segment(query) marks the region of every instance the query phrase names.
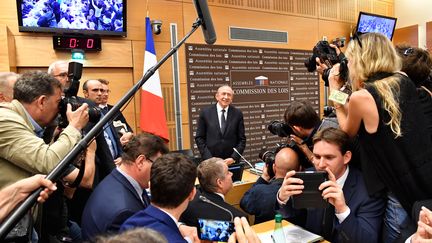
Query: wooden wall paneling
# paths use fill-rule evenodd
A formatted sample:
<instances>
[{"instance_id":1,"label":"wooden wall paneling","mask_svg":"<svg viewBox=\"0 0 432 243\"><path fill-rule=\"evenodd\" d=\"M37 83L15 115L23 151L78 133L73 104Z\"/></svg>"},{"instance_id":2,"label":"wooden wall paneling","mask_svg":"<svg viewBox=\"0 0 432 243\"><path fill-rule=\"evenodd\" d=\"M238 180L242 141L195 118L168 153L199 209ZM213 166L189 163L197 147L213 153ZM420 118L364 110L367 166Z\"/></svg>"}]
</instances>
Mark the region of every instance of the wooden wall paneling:
<instances>
[{"instance_id":1,"label":"wooden wall paneling","mask_svg":"<svg viewBox=\"0 0 432 243\"><path fill-rule=\"evenodd\" d=\"M182 3L177 1L155 0L148 0L149 6L148 5L149 16L151 20L157 19L162 20L162 30L161 34L157 36L159 41L163 41L170 42L169 23L178 23L178 32L181 33L183 32L183 25L181 24L183 12L182 7ZM128 28L127 26L128 34L127 39L138 40L145 40L145 28L146 6L146 1L140 0L128 0Z\"/></svg>"},{"instance_id":2,"label":"wooden wall paneling","mask_svg":"<svg viewBox=\"0 0 432 243\"><path fill-rule=\"evenodd\" d=\"M357 3L358 11L368 12L371 13L372 11L372 4L373 0L357 0Z\"/></svg>"},{"instance_id":3,"label":"wooden wall paneling","mask_svg":"<svg viewBox=\"0 0 432 243\"><path fill-rule=\"evenodd\" d=\"M339 0L339 19L342 21L350 22L351 23L355 23L357 20L358 15L357 4L357 0Z\"/></svg>"},{"instance_id":4,"label":"wooden wall paneling","mask_svg":"<svg viewBox=\"0 0 432 243\"><path fill-rule=\"evenodd\" d=\"M297 0L297 13L307 16L312 17L317 17L318 15L318 0Z\"/></svg>"},{"instance_id":5,"label":"wooden wall paneling","mask_svg":"<svg viewBox=\"0 0 432 243\"><path fill-rule=\"evenodd\" d=\"M217 26L217 39L216 44L221 45L257 46L268 47L285 48L309 49L315 44L318 37L317 34L317 19L268 13L262 12L257 15L255 11L247 10L242 10L240 16L238 11L234 9L228 9L217 6L210 6L210 10L212 14L214 25ZM272 43L264 43L248 41L229 40L229 26L284 31L288 31L288 44ZM184 22L188 23L193 21L195 17L193 13L195 11L192 4L185 4L185 15ZM189 38L188 43L205 43L201 33L196 33Z\"/></svg>"},{"instance_id":6,"label":"wooden wall paneling","mask_svg":"<svg viewBox=\"0 0 432 243\"><path fill-rule=\"evenodd\" d=\"M55 51L52 46L52 37L36 36L29 38L26 36L15 36L16 45L17 65L26 67L37 66L47 66L55 60L69 60L71 56L70 51ZM115 40L102 38L102 52L87 52L86 57L85 66L100 67L132 67L132 53L131 42L128 40Z\"/></svg>"},{"instance_id":7,"label":"wooden wall paneling","mask_svg":"<svg viewBox=\"0 0 432 243\"><path fill-rule=\"evenodd\" d=\"M407 44L411 46L418 47L418 25L411 25L413 26L409 26L402 28L396 29L393 38L393 42L395 45L405 43L403 44Z\"/></svg>"},{"instance_id":8,"label":"wooden wall paneling","mask_svg":"<svg viewBox=\"0 0 432 243\"><path fill-rule=\"evenodd\" d=\"M1 49L0 54L0 72L7 72L11 71L16 72L16 62L15 49L16 51L14 37L6 25L2 24L0 24L0 45Z\"/></svg>"},{"instance_id":9,"label":"wooden wall paneling","mask_svg":"<svg viewBox=\"0 0 432 243\"><path fill-rule=\"evenodd\" d=\"M374 1L373 2L373 7L372 9L373 13L374 13L387 16L394 16L394 8L393 1L380 0L376 0Z\"/></svg>"},{"instance_id":10,"label":"wooden wall paneling","mask_svg":"<svg viewBox=\"0 0 432 243\"><path fill-rule=\"evenodd\" d=\"M6 25L11 31L13 35L15 35L19 34L18 27L18 19L17 14L16 1L12 0L2 0L4 1L0 1L0 23Z\"/></svg>"},{"instance_id":11,"label":"wooden wall paneling","mask_svg":"<svg viewBox=\"0 0 432 243\"><path fill-rule=\"evenodd\" d=\"M319 18L324 19L328 19L337 20L338 18L338 8L339 10L338 4L338 0L320 0L319 3Z\"/></svg>"},{"instance_id":12,"label":"wooden wall paneling","mask_svg":"<svg viewBox=\"0 0 432 243\"><path fill-rule=\"evenodd\" d=\"M294 13L294 0L273 0L273 8L275 11L287 13Z\"/></svg>"},{"instance_id":13,"label":"wooden wall paneling","mask_svg":"<svg viewBox=\"0 0 432 243\"><path fill-rule=\"evenodd\" d=\"M426 45L428 46L426 46L430 53L432 53L432 20L431 22L427 22L426 25Z\"/></svg>"}]
</instances>

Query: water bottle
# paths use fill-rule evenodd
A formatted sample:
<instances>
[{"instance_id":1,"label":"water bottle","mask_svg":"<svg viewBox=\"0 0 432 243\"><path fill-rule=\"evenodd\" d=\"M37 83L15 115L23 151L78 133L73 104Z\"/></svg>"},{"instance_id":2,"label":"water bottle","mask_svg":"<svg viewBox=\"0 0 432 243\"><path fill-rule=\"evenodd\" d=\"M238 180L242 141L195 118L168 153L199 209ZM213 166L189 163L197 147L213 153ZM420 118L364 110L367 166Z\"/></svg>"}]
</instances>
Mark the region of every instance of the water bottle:
<instances>
[{"instance_id":1,"label":"water bottle","mask_svg":"<svg viewBox=\"0 0 432 243\"><path fill-rule=\"evenodd\" d=\"M275 226L274 231L272 237L274 243L286 243L285 236L282 224L282 215L280 214L276 214L275 217Z\"/></svg>"}]
</instances>

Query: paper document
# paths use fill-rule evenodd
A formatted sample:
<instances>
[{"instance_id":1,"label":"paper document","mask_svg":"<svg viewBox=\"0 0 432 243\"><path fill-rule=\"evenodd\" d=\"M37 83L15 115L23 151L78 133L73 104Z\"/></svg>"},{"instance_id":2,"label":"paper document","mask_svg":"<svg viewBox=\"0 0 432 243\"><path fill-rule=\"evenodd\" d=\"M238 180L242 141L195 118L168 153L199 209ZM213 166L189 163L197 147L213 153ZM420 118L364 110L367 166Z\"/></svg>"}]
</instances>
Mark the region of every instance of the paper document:
<instances>
[{"instance_id":1,"label":"paper document","mask_svg":"<svg viewBox=\"0 0 432 243\"><path fill-rule=\"evenodd\" d=\"M283 227L285 235L286 242L295 243L303 243L316 242L324 239L323 238L323 237L319 235L310 232L298 226L291 224ZM262 233L258 233L258 237L260 238L261 242L265 242L272 243L273 241L272 237L273 231L273 230Z\"/></svg>"}]
</instances>

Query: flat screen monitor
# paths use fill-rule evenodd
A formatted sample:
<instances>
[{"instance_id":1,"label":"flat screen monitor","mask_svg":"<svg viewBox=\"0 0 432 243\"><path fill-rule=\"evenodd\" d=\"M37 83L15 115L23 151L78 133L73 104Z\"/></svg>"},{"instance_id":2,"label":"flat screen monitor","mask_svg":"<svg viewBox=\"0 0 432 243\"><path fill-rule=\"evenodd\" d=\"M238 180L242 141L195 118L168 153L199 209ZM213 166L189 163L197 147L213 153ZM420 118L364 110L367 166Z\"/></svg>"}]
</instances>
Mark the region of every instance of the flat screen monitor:
<instances>
[{"instance_id":1,"label":"flat screen monitor","mask_svg":"<svg viewBox=\"0 0 432 243\"><path fill-rule=\"evenodd\" d=\"M390 17L374 14L362 12L360 12L359 15L356 32L360 35L361 34L372 32L380 33L386 36L391 40L393 36L396 24L396 18Z\"/></svg>"},{"instance_id":2,"label":"flat screen monitor","mask_svg":"<svg viewBox=\"0 0 432 243\"><path fill-rule=\"evenodd\" d=\"M17 9L19 25L19 31L26 32L36 32L67 33L114 36L126 36L126 0L17 0Z\"/></svg>"}]
</instances>

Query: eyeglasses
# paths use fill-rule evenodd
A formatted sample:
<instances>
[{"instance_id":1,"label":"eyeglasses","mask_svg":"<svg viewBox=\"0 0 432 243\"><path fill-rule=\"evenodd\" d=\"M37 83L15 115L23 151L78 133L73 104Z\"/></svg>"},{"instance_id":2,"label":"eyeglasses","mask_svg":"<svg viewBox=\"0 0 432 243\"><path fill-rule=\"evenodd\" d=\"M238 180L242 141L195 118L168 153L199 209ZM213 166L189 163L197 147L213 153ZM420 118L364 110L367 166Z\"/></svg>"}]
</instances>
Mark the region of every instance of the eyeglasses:
<instances>
[{"instance_id":1,"label":"eyeglasses","mask_svg":"<svg viewBox=\"0 0 432 243\"><path fill-rule=\"evenodd\" d=\"M62 73L55 75L52 76L57 77L65 78L69 75L68 74L67 72L62 72Z\"/></svg>"},{"instance_id":2,"label":"eyeglasses","mask_svg":"<svg viewBox=\"0 0 432 243\"><path fill-rule=\"evenodd\" d=\"M149 158L145 159L149 161L152 163L153 163L155 162L151 159Z\"/></svg>"}]
</instances>

